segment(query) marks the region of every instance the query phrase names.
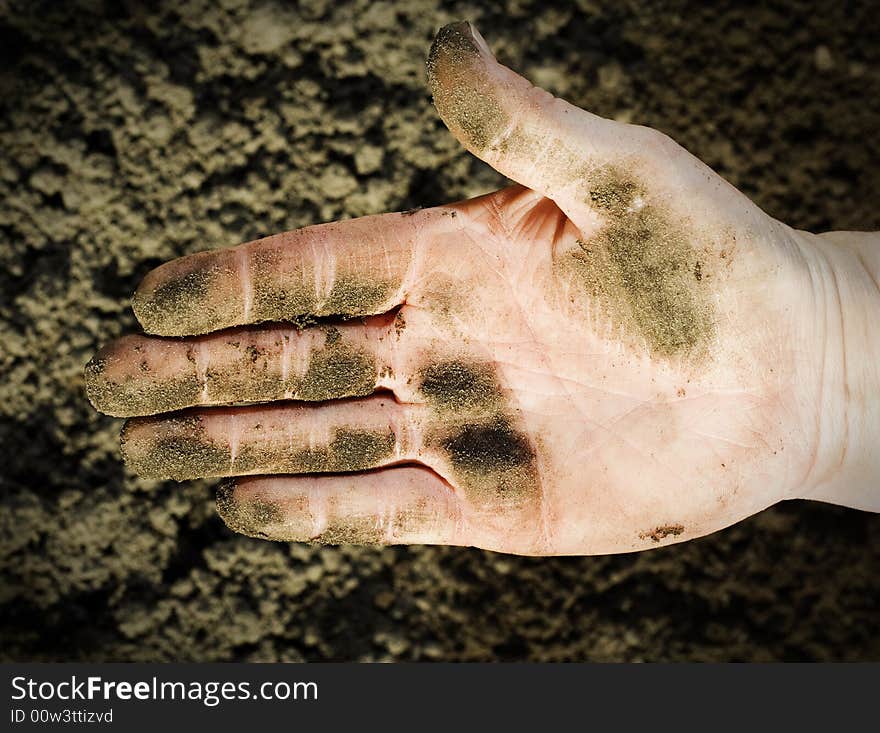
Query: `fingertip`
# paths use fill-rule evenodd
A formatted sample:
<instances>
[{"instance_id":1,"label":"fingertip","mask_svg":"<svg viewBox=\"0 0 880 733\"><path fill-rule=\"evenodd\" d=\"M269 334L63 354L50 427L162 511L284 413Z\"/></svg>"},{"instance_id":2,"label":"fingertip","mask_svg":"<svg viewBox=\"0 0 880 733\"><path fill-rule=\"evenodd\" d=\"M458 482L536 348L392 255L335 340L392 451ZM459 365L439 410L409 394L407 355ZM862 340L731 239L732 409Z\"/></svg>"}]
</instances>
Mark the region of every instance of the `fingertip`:
<instances>
[{"instance_id":1,"label":"fingertip","mask_svg":"<svg viewBox=\"0 0 880 733\"><path fill-rule=\"evenodd\" d=\"M159 335L164 335L163 323L166 319L154 296L161 282L161 272L167 268L167 263L152 270L142 279L131 298L132 309L137 320L146 333L153 333Z\"/></svg>"},{"instance_id":2,"label":"fingertip","mask_svg":"<svg viewBox=\"0 0 880 733\"><path fill-rule=\"evenodd\" d=\"M494 55L484 38L470 21L465 20L453 22L442 27L437 33L430 49L428 60L429 71L438 63L448 61L458 62L474 60L480 58L491 61L495 60Z\"/></svg>"},{"instance_id":3,"label":"fingertip","mask_svg":"<svg viewBox=\"0 0 880 733\"><path fill-rule=\"evenodd\" d=\"M84 387L87 398L94 408L100 412L105 412L104 403L103 375L106 368L106 363L102 355L103 348L93 356L83 368Z\"/></svg>"},{"instance_id":4,"label":"fingertip","mask_svg":"<svg viewBox=\"0 0 880 733\"><path fill-rule=\"evenodd\" d=\"M228 528L234 532L243 534L247 534L246 528L239 519L239 509L235 494L236 484L235 479L227 479L220 482L217 486L215 493L215 507L218 515Z\"/></svg>"},{"instance_id":5,"label":"fingertip","mask_svg":"<svg viewBox=\"0 0 880 733\"><path fill-rule=\"evenodd\" d=\"M215 501L217 513L229 529L236 533L253 538L275 541L308 541L310 533L310 520L300 512L291 512L289 508L260 491L248 491L247 487L241 486L238 479L227 479L219 484L216 490Z\"/></svg>"},{"instance_id":6,"label":"fingertip","mask_svg":"<svg viewBox=\"0 0 880 733\"><path fill-rule=\"evenodd\" d=\"M485 41L468 21L460 21L443 27L437 34L431 47L427 62L427 78L437 111L449 129L464 146L476 153L489 148L501 132L509 125L510 117L503 105L498 80L491 77L489 65L496 63Z\"/></svg>"},{"instance_id":7,"label":"fingertip","mask_svg":"<svg viewBox=\"0 0 880 733\"><path fill-rule=\"evenodd\" d=\"M138 417L127 420L120 434L120 451L127 467L142 478L181 481L223 475L228 471L231 461L228 448L217 444L206 435L201 417L197 415L180 414L173 417Z\"/></svg>"},{"instance_id":8,"label":"fingertip","mask_svg":"<svg viewBox=\"0 0 880 733\"><path fill-rule=\"evenodd\" d=\"M208 282L203 273L196 270L183 273L170 272L169 263L152 271L145 277L132 296L132 308L135 316L146 333L163 336L178 336L187 335L192 331L192 327L186 325L181 315L191 308L194 300L204 300Z\"/></svg>"},{"instance_id":9,"label":"fingertip","mask_svg":"<svg viewBox=\"0 0 880 733\"><path fill-rule=\"evenodd\" d=\"M250 503L241 502L236 495L236 482L233 478L221 482L217 487L215 497L215 504L218 515L230 530L242 535L264 539L268 539L267 535L259 530L266 523L266 512L250 511L251 507Z\"/></svg>"},{"instance_id":10,"label":"fingertip","mask_svg":"<svg viewBox=\"0 0 880 733\"><path fill-rule=\"evenodd\" d=\"M197 403L201 386L195 375L185 374L174 378L160 375L155 367L159 364L172 370L179 368L179 358L167 348L157 352L150 348L157 343L142 335L129 334L104 345L83 368L84 390L87 398L97 411L113 417L128 417L154 414L183 408Z\"/></svg>"},{"instance_id":11,"label":"fingertip","mask_svg":"<svg viewBox=\"0 0 880 733\"><path fill-rule=\"evenodd\" d=\"M132 296L132 306L135 316L146 333L170 337L202 334L239 323L241 319L239 275L229 250L193 254L161 265L146 275Z\"/></svg>"},{"instance_id":12,"label":"fingertip","mask_svg":"<svg viewBox=\"0 0 880 733\"><path fill-rule=\"evenodd\" d=\"M457 54L459 58L474 54L478 54L484 49L488 52L488 47L483 39L469 21L464 20L447 24L438 30L431 47L428 60L429 68L444 56L450 54Z\"/></svg>"},{"instance_id":13,"label":"fingertip","mask_svg":"<svg viewBox=\"0 0 880 733\"><path fill-rule=\"evenodd\" d=\"M120 345L126 341L128 337L123 337L101 347L84 367L83 372L85 394L89 401L96 410L111 417L125 417L131 414L127 409L126 401L122 398L120 386L112 379L111 374L113 370L114 362L118 357Z\"/></svg>"}]
</instances>

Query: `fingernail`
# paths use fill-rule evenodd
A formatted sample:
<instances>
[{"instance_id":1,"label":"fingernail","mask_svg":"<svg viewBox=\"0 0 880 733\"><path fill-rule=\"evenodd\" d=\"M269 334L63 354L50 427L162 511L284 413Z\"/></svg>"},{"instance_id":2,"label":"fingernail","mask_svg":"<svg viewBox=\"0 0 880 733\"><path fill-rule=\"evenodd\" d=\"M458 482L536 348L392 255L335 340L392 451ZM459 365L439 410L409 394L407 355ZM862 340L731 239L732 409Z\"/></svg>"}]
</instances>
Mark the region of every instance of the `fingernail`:
<instances>
[{"instance_id":1,"label":"fingernail","mask_svg":"<svg viewBox=\"0 0 880 733\"><path fill-rule=\"evenodd\" d=\"M441 28L435 38L432 49L432 56L436 49L455 49L460 53L468 51L482 55L488 55L491 59L493 55L488 45L481 35L469 21L457 21Z\"/></svg>"}]
</instances>

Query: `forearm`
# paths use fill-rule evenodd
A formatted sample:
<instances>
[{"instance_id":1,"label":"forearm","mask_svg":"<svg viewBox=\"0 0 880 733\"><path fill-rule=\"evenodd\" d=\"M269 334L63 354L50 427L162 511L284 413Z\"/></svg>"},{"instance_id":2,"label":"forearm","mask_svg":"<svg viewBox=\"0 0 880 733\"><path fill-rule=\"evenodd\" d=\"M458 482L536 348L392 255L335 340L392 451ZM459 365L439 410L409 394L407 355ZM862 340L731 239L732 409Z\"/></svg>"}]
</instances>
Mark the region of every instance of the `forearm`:
<instances>
[{"instance_id":1,"label":"forearm","mask_svg":"<svg viewBox=\"0 0 880 733\"><path fill-rule=\"evenodd\" d=\"M820 431L817 454L817 464L812 484L806 488L805 497L866 510L880 511L880 233L832 232L814 237L819 262L817 284L823 295L825 309L824 324L827 351L824 361L819 419Z\"/></svg>"}]
</instances>

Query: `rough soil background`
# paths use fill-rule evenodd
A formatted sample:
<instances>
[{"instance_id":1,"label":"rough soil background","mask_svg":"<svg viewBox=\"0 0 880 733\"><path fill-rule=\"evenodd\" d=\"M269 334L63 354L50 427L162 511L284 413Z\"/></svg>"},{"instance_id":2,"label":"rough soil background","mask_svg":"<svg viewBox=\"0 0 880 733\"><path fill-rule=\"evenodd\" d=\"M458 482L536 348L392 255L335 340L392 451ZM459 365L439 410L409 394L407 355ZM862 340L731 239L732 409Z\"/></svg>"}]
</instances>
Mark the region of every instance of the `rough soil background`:
<instances>
[{"instance_id":1,"label":"rough soil background","mask_svg":"<svg viewBox=\"0 0 880 733\"><path fill-rule=\"evenodd\" d=\"M0 11L0 487L0 658L7 660L880 660L880 517L801 501L780 506L705 539L648 553L596 558L523 559L467 549L435 548L358 549L272 544L233 535L214 514L211 485L141 481L122 469L117 446L118 421L95 414L83 396L82 367L98 345L135 326L128 299L141 275L168 258L326 220L446 202L493 190L504 180L460 149L433 112L424 81L424 59L436 29L453 19L473 19L502 59L544 87L600 114L652 125L669 133L776 216L802 229L880 228L880 13L876 2L642 2L614 0L477 2L320 0L294 3L206 2L23 2Z\"/></svg>"}]
</instances>

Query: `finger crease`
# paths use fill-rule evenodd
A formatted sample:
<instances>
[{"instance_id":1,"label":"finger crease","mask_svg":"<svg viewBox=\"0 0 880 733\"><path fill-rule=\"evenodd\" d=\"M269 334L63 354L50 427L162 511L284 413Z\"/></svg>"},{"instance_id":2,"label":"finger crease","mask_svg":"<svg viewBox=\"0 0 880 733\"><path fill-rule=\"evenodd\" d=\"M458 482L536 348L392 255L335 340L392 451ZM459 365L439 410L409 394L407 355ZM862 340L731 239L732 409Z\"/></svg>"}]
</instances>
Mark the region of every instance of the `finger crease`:
<instances>
[{"instance_id":1,"label":"finger crease","mask_svg":"<svg viewBox=\"0 0 880 733\"><path fill-rule=\"evenodd\" d=\"M235 414L230 414L228 418L228 428L230 452L230 467L234 468L239 449L240 437L239 426Z\"/></svg>"},{"instance_id":2,"label":"finger crease","mask_svg":"<svg viewBox=\"0 0 880 733\"><path fill-rule=\"evenodd\" d=\"M313 538L319 537L325 530L329 523L327 500L325 493L317 494L314 492L309 492L309 510L311 514L313 522L311 536Z\"/></svg>"},{"instance_id":3,"label":"finger crease","mask_svg":"<svg viewBox=\"0 0 880 733\"><path fill-rule=\"evenodd\" d=\"M394 544L396 528L394 520L395 516L395 509L390 499L386 496L383 509L382 523L384 526L384 533L386 544Z\"/></svg>"},{"instance_id":4,"label":"finger crease","mask_svg":"<svg viewBox=\"0 0 880 733\"><path fill-rule=\"evenodd\" d=\"M292 395L289 385L291 346L291 338L290 334L282 334L282 340L281 363L281 373L282 385L284 385L284 390L283 394L285 399L289 399Z\"/></svg>"},{"instance_id":5,"label":"finger crease","mask_svg":"<svg viewBox=\"0 0 880 733\"><path fill-rule=\"evenodd\" d=\"M253 301L253 290L250 269L250 258L248 248L242 247L238 253L238 262L243 298L243 316L245 323L249 322Z\"/></svg>"},{"instance_id":6,"label":"finger crease","mask_svg":"<svg viewBox=\"0 0 880 733\"><path fill-rule=\"evenodd\" d=\"M201 399L202 403L207 403L209 399L208 375L209 357L209 350L206 344L199 340L196 344L196 355L195 365L197 378L201 386Z\"/></svg>"},{"instance_id":7,"label":"finger crease","mask_svg":"<svg viewBox=\"0 0 880 733\"><path fill-rule=\"evenodd\" d=\"M413 292L415 280L423 270L424 244L423 240L424 232L423 226L419 223L414 226L413 232L409 237L407 243L409 250L409 256L406 270L401 282L400 293L400 298L401 302L406 303L411 293Z\"/></svg>"},{"instance_id":8,"label":"finger crease","mask_svg":"<svg viewBox=\"0 0 880 733\"><path fill-rule=\"evenodd\" d=\"M322 306L330 299L330 295L336 279L336 259L331 254L327 246L315 247L313 244L313 261L315 262L314 275L315 280L314 284L316 296L318 301Z\"/></svg>"}]
</instances>

